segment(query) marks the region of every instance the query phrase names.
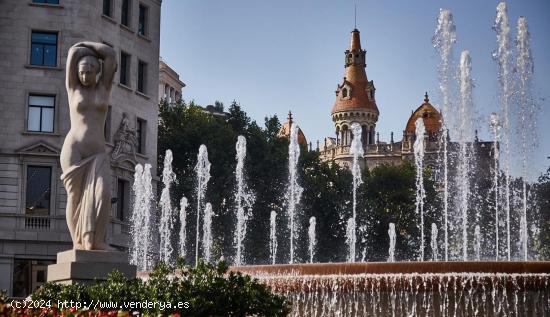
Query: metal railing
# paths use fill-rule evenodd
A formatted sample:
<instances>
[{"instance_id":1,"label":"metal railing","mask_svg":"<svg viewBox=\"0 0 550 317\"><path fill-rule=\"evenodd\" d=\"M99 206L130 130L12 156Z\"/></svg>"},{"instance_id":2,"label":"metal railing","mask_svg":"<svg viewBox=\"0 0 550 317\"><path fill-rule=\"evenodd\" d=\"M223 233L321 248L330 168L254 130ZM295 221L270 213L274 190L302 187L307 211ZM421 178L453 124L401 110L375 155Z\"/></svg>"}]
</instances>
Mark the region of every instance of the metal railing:
<instances>
[{"instance_id":1,"label":"metal railing","mask_svg":"<svg viewBox=\"0 0 550 317\"><path fill-rule=\"evenodd\" d=\"M25 228L28 229L37 229L41 230L50 229L51 219L48 217L38 217L26 216L25 219Z\"/></svg>"}]
</instances>

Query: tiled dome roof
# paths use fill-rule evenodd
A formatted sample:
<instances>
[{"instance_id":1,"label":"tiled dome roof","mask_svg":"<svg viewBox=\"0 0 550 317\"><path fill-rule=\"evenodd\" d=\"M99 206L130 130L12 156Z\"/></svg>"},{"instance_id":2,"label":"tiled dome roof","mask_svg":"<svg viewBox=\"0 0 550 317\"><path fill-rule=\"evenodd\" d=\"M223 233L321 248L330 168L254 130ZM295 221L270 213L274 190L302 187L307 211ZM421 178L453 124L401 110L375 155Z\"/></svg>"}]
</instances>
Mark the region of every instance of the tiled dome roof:
<instances>
[{"instance_id":1,"label":"tiled dome roof","mask_svg":"<svg viewBox=\"0 0 550 317\"><path fill-rule=\"evenodd\" d=\"M288 138L290 137L291 129L292 124L294 123L292 118L292 114L289 110L287 121L283 124L278 132L278 136L280 137L284 137ZM300 128L298 128L298 143L307 146L307 141L304 134Z\"/></svg>"},{"instance_id":2,"label":"tiled dome roof","mask_svg":"<svg viewBox=\"0 0 550 317\"><path fill-rule=\"evenodd\" d=\"M415 123L418 118L423 118L425 128L427 133L434 133L439 132L442 126L442 117L440 113L429 102L428 94L426 92L424 101L411 115L407 123L405 131L407 133L415 133Z\"/></svg>"}]
</instances>

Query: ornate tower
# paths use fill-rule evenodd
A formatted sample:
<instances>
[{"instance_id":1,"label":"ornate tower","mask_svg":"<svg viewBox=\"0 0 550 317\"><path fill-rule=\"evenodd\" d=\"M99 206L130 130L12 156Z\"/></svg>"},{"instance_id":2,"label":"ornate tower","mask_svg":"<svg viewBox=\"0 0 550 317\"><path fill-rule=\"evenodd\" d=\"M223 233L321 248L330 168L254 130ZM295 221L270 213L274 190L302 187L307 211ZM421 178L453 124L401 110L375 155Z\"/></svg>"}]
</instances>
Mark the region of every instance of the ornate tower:
<instances>
[{"instance_id":1,"label":"ornate tower","mask_svg":"<svg viewBox=\"0 0 550 317\"><path fill-rule=\"evenodd\" d=\"M364 145L375 144L376 124L379 114L375 99L375 88L372 80L368 80L365 69L366 65L365 59L366 51L361 48L359 31L355 28L351 33L351 41L349 49L345 51L345 75L341 83L337 87L336 92L336 99L332 111L332 119L335 125L336 141L338 147L348 147L351 143L352 135L350 127L352 123L358 122L362 127L362 141Z\"/></svg>"}]
</instances>

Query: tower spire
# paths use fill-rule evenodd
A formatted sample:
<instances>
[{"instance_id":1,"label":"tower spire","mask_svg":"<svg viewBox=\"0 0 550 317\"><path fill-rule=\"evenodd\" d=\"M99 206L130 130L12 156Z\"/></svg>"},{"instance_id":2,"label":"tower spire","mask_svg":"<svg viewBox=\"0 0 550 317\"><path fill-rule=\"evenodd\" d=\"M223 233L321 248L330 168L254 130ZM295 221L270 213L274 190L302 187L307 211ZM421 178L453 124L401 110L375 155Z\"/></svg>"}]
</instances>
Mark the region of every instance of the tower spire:
<instances>
[{"instance_id":1,"label":"tower spire","mask_svg":"<svg viewBox=\"0 0 550 317\"><path fill-rule=\"evenodd\" d=\"M357 29L356 23L357 19L357 2L355 2L354 5L354 29Z\"/></svg>"}]
</instances>

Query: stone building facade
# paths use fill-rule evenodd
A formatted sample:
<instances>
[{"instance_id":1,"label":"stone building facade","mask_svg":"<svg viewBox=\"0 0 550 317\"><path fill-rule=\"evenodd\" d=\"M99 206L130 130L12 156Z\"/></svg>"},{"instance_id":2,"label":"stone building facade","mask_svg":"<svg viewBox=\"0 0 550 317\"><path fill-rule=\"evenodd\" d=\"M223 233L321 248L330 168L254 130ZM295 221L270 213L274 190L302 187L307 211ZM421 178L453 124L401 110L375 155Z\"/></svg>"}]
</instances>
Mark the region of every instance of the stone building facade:
<instances>
[{"instance_id":1,"label":"stone building facade","mask_svg":"<svg viewBox=\"0 0 550 317\"><path fill-rule=\"evenodd\" d=\"M26 296L46 280L46 266L55 262L57 252L70 249L72 245L65 218L66 193L60 178L59 154L66 134L70 127L68 102L65 87L65 65L69 47L80 41L102 42L113 47L118 55L118 70L115 77L105 128L105 142L111 155L112 179L112 207L108 242L114 247L124 249L128 242L128 223L133 167L136 163L150 163L156 171L158 86L159 78L159 44L161 0L2 0L0 4L0 103L1 110L0 143L0 289L6 289L11 296Z\"/></svg>"},{"instance_id":2,"label":"stone building facade","mask_svg":"<svg viewBox=\"0 0 550 317\"><path fill-rule=\"evenodd\" d=\"M159 92L158 96L159 98L159 102L163 99L167 101L170 104L176 103L178 101L182 98L182 89L186 86L185 83L180 80L179 75L176 71L171 68L161 57L159 60Z\"/></svg>"}]
</instances>

